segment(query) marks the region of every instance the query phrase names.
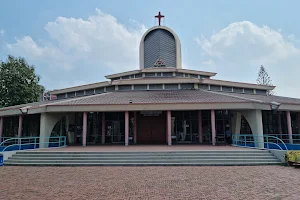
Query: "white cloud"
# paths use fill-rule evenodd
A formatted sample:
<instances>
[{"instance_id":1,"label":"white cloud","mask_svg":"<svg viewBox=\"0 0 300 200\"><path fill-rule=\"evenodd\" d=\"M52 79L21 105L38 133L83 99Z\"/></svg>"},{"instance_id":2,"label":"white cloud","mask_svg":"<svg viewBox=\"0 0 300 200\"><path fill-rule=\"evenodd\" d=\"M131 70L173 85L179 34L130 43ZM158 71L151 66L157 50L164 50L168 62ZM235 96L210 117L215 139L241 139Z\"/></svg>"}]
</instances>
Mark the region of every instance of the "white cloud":
<instances>
[{"instance_id":1,"label":"white cloud","mask_svg":"<svg viewBox=\"0 0 300 200\"><path fill-rule=\"evenodd\" d=\"M276 91L278 95L283 95L300 97L300 88L298 88L300 81L297 74L299 74L300 70L298 66L300 62L300 49L295 46L292 42L292 39L296 41L296 36L285 37L281 33L266 26L260 27L248 21L246 21L233 23L218 32L213 34L209 37L200 36L195 39L196 43L202 48L202 64L212 66L218 73L220 79L232 79L238 81L255 82L258 70L260 65L264 65L268 71L269 75L273 80L273 84L278 86L277 87Z\"/></svg>"},{"instance_id":2,"label":"white cloud","mask_svg":"<svg viewBox=\"0 0 300 200\"><path fill-rule=\"evenodd\" d=\"M0 29L0 36L4 36L5 32L5 30L4 29Z\"/></svg>"},{"instance_id":3,"label":"white cloud","mask_svg":"<svg viewBox=\"0 0 300 200\"><path fill-rule=\"evenodd\" d=\"M113 16L96 9L96 14L88 17L88 19L75 18L57 17L55 21L46 23L45 28L50 37L48 41L35 40L29 36L24 36L23 38L17 39L15 43L6 45L9 53L15 55L24 57L35 63L42 63L43 67L48 67L50 71L62 70L69 74L77 73L76 80L81 74L82 81L89 82L93 82L96 77L90 79L82 75L88 73L97 73L101 72L98 77L103 80L104 72L120 72L126 70L138 68L138 53L139 43L142 35L146 30L145 26L132 20L129 21L130 27L122 24ZM56 87L62 85L54 83L60 80L52 76L52 85L48 87ZM73 85L71 81L66 85Z\"/></svg>"}]
</instances>

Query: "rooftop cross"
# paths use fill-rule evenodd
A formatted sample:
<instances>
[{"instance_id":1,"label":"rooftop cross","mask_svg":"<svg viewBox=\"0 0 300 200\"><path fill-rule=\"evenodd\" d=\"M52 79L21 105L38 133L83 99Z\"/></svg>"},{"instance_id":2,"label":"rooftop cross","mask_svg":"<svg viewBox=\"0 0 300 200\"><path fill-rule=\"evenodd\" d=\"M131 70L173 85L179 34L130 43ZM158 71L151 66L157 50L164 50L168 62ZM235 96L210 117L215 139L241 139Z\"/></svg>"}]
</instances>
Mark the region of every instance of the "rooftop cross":
<instances>
[{"instance_id":1,"label":"rooftop cross","mask_svg":"<svg viewBox=\"0 0 300 200\"><path fill-rule=\"evenodd\" d=\"M155 16L155 18L158 18L159 23L159 27L161 23L161 18L164 18L164 15L161 15L160 11L158 14L158 15Z\"/></svg>"}]
</instances>

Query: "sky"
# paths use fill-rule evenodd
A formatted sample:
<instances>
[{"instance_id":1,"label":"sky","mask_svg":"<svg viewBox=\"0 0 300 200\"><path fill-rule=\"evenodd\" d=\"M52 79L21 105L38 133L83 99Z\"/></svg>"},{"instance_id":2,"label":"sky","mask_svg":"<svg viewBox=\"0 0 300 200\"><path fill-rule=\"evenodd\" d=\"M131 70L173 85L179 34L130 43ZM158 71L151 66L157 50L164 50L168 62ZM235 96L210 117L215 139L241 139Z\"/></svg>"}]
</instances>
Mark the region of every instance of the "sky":
<instances>
[{"instance_id":1,"label":"sky","mask_svg":"<svg viewBox=\"0 0 300 200\"><path fill-rule=\"evenodd\" d=\"M20 56L25 58L29 64L34 65L37 73L41 76L41 83L48 90L58 89L102 81L105 75L138 69L138 51L140 39L146 30L157 24L154 17L160 11L165 17L162 24L167 26L176 32L181 41L183 68L213 72L217 73L214 79L252 83L256 83L259 69L261 65L265 67L275 86L276 95L300 98L300 26L298 25L300 17L300 1L294 0L287 1L281 0L251 0L246 1L234 0L221 1L217 0L185 0L166 0L162 1L128 0L53 0L49 1L31 0L2 0L0 7L0 60L5 61L8 55Z\"/></svg>"}]
</instances>

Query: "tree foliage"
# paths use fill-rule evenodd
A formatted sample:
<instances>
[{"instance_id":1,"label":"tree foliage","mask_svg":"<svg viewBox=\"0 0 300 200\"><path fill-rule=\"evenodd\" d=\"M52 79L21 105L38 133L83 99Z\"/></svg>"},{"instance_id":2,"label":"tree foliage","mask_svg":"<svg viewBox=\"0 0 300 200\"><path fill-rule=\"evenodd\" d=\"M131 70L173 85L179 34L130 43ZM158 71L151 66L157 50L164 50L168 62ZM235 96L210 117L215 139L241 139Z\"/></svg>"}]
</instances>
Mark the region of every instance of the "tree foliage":
<instances>
[{"instance_id":1,"label":"tree foliage","mask_svg":"<svg viewBox=\"0 0 300 200\"><path fill-rule=\"evenodd\" d=\"M272 81L263 65L261 65L258 75L257 82L258 84L263 85L269 86L273 86ZM269 95L274 95L274 91L272 90L268 90L267 93Z\"/></svg>"},{"instance_id":2,"label":"tree foliage","mask_svg":"<svg viewBox=\"0 0 300 200\"><path fill-rule=\"evenodd\" d=\"M43 92L44 88L43 86L39 85L40 78L35 72L34 66L30 65L26 62L24 58L16 58L10 55L9 54L7 61L0 63L0 107L4 107L22 104L34 102L39 101L41 93Z\"/></svg>"}]
</instances>

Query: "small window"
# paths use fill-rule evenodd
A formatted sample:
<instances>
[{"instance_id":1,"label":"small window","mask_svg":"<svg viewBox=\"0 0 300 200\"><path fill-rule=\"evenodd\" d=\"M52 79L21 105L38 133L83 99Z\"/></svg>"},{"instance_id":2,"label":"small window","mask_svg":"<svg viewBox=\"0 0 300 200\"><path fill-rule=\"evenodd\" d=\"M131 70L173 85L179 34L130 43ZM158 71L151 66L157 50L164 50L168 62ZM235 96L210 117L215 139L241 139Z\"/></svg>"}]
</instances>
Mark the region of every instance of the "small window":
<instances>
[{"instance_id":1,"label":"small window","mask_svg":"<svg viewBox=\"0 0 300 200\"><path fill-rule=\"evenodd\" d=\"M96 94L104 93L104 87L100 88L96 88L95 91Z\"/></svg>"},{"instance_id":2,"label":"small window","mask_svg":"<svg viewBox=\"0 0 300 200\"><path fill-rule=\"evenodd\" d=\"M90 89L85 91L87 92L84 94L89 95L93 95L94 93L94 89Z\"/></svg>"},{"instance_id":3,"label":"small window","mask_svg":"<svg viewBox=\"0 0 300 200\"><path fill-rule=\"evenodd\" d=\"M233 87L233 92L238 93L243 93L243 88Z\"/></svg>"},{"instance_id":4,"label":"small window","mask_svg":"<svg viewBox=\"0 0 300 200\"><path fill-rule=\"evenodd\" d=\"M266 92L266 90L262 90L256 89L256 94L266 95L267 90Z\"/></svg>"},{"instance_id":5,"label":"small window","mask_svg":"<svg viewBox=\"0 0 300 200\"><path fill-rule=\"evenodd\" d=\"M84 91L83 90L81 91L76 91L76 95L77 97L84 96Z\"/></svg>"},{"instance_id":6,"label":"small window","mask_svg":"<svg viewBox=\"0 0 300 200\"><path fill-rule=\"evenodd\" d=\"M211 78L208 76L200 75L200 79Z\"/></svg>"},{"instance_id":7,"label":"small window","mask_svg":"<svg viewBox=\"0 0 300 200\"><path fill-rule=\"evenodd\" d=\"M183 77L185 75L182 73L176 73L176 77Z\"/></svg>"},{"instance_id":8,"label":"small window","mask_svg":"<svg viewBox=\"0 0 300 200\"><path fill-rule=\"evenodd\" d=\"M253 94L254 93L253 89L244 88L244 93L249 94Z\"/></svg>"},{"instance_id":9,"label":"small window","mask_svg":"<svg viewBox=\"0 0 300 200\"><path fill-rule=\"evenodd\" d=\"M210 85L204 84L198 84L198 88L200 89L207 90L210 88L208 86Z\"/></svg>"},{"instance_id":10,"label":"small window","mask_svg":"<svg viewBox=\"0 0 300 200\"><path fill-rule=\"evenodd\" d=\"M66 94L64 93L62 94L57 94L57 99L62 99L66 98Z\"/></svg>"},{"instance_id":11,"label":"small window","mask_svg":"<svg viewBox=\"0 0 300 200\"><path fill-rule=\"evenodd\" d=\"M145 73L145 77L155 77L155 73Z\"/></svg>"},{"instance_id":12,"label":"small window","mask_svg":"<svg viewBox=\"0 0 300 200\"><path fill-rule=\"evenodd\" d=\"M75 92L69 92L71 93L67 93L67 98L71 98L75 97Z\"/></svg>"},{"instance_id":13,"label":"small window","mask_svg":"<svg viewBox=\"0 0 300 200\"><path fill-rule=\"evenodd\" d=\"M150 90L161 90L163 88L162 85L163 84L150 84L149 87Z\"/></svg>"},{"instance_id":14,"label":"small window","mask_svg":"<svg viewBox=\"0 0 300 200\"><path fill-rule=\"evenodd\" d=\"M222 87L222 91L228 92L232 92L233 91L232 88L233 87L223 86Z\"/></svg>"},{"instance_id":15,"label":"small window","mask_svg":"<svg viewBox=\"0 0 300 200\"><path fill-rule=\"evenodd\" d=\"M119 77L117 77L115 78L110 79L113 81L115 80L119 80L121 78Z\"/></svg>"},{"instance_id":16,"label":"small window","mask_svg":"<svg viewBox=\"0 0 300 200\"><path fill-rule=\"evenodd\" d=\"M173 72L163 72L163 76L166 77L172 77L173 76Z\"/></svg>"},{"instance_id":17,"label":"small window","mask_svg":"<svg viewBox=\"0 0 300 200\"><path fill-rule=\"evenodd\" d=\"M194 88L194 84L192 83L184 83L186 84L181 84L181 89L193 89Z\"/></svg>"},{"instance_id":18,"label":"small window","mask_svg":"<svg viewBox=\"0 0 300 200\"><path fill-rule=\"evenodd\" d=\"M122 79L129 79L131 77L129 76L123 76Z\"/></svg>"},{"instance_id":19,"label":"small window","mask_svg":"<svg viewBox=\"0 0 300 200\"><path fill-rule=\"evenodd\" d=\"M168 90L177 90L178 88L178 84L165 84L165 89Z\"/></svg>"},{"instance_id":20,"label":"small window","mask_svg":"<svg viewBox=\"0 0 300 200\"><path fill-rule=\"evenodd\" d=\"M140 74L135 74L135 78L141 78L142 77L142 73L138 73Z\"/></svg>"},{"instance_id":21,"label":"small window","mask_svg":"<svg viewBox=\"0 0 300 200\"><path fill-rule=\"evenodd\" d=\"M161 72L157 72L156 75L156 76L160 76L158 77L162 76L162 73Z\"/></svg>"},{"instance_id":22,"label":"small window","mask_svg":"<svg viewBox=\"0 0 300 200\"><path fill-rule=\"evenodd\" d=\"M119 85L118 88L118 90L123 91L127 91L132 89L131 85Z\"/></svg>"},{"instance_id":23,"label":"small window","mask_svg":"<svg viewBox=\"0 0 300 200\"><path fill-rule=\"evenodd\" d=\"M190 78L198 78L198 75L196 74L190 74Z\"/></svg>"},{"instance_id":24,"label":"small window","mask_svg":"<svg viewBox=\"0 0 300 200\"><path fill-rule=\"evenodd\" d=\"M106 87L106 92L110 92L115 90L115 86L108 86L110 87Z\"/></svg>"},{"instance_id":25,"label":"small window","mask_svg":"<svg viewBox=\"0 0 300 200\"><path fill-rule=\"evenodd\" d=\"M134 90L147 90L147 85L134 85Z\"/></svg>"},{"instance_id":26,"label":"small window","mask_svg":"<svg viewBox=\"0 0 300 200\"><path fill-rule=\"evenodd\" d=\"M221 87L216 85L210 85L210 90L217 91L221 91Z\"/></svg>"}]
</instances>

